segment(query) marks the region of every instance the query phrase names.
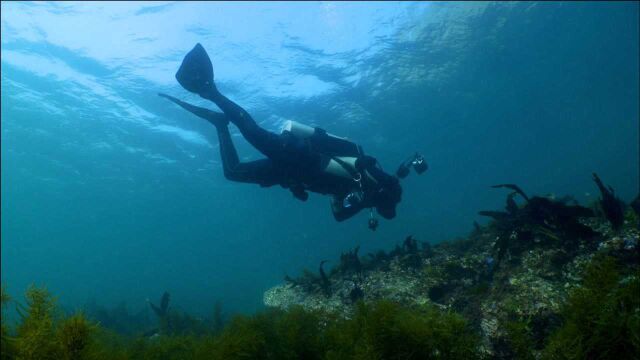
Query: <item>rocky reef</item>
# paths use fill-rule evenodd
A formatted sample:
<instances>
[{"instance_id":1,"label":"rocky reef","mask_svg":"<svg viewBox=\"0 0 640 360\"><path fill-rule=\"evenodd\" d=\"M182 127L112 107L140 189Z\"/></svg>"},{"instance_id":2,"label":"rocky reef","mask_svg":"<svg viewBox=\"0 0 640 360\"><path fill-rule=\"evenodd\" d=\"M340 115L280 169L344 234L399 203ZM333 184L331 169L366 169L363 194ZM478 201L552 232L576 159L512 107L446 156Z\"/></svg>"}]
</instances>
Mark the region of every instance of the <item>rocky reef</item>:
<instances>
[{"instance_id":1,"label":"rocky reef","mask_svg":"<svg viewBox=\"0 0 640 360\"><path fill-rule=\"evenodd\" d=\"M284 309L294 306L336 314L347 319L353 316L357 304L361 299L366 303L384 299L410 307L429 305L462 315L480 338L479 353L490 358L538 358L552 350L544 349L568 321L572 296L586 288L585 269L596 266L606 259L616 264L612 282L638 282L640 251L639 244L638 215L631 207L624 212L624 204L612 195L613 189L604 187L595 174L596 183L603 193L603 199L589 207L580 206L572 198L529 197L513 183L494 186L514 190L507 197L505 211L481 211L480 215L489 216L492 220L486 227L474 223L474 230L465 238L430 246L409 236L389 252L381 251L360 256L357 248L342 254L339 263L327 274L316 275L307 269L300 278L286 278L284 283L264 292L264 305ZM633 336L638 336L640 323L640 291L632 301L635 306L631 323ZM514 198L519 195L524 201L518 205Z\"/></svg>"},{"instance_id":2,"label":"rocky reef","mask_svg":"<svg viewBox=\"0 0 640 360\"><path fill-rule=\"evenodd\" d=\"M637 200L628 207L594 174L594 179L602 195L600 200L584 208L568 197L560 199L528 195L515 184L495 185L496 191L508 190L505 209L479 212L492 220L484 226L475 223L473 231L465 238L433 245L408 235L390 251L378 251L361 256L359 247L343 252L333 268L328 268L326 260L321 261L316 271L306 270L297 278L286 277L284 283L264 293L265 310L249 315L223 316L221 302L214 303L211 318L198 318L174 308L166 291L157 302L147 301L156 319L147 319L120 306L110 310L91 302L83 311L64 312L46 288L32 286L25 292L25 303L10 298L3 285L0 298L3 315L15 307L19 319L11 324L4 315L0 318L0 359L93 359L232 360L236 359L315 360L371 359L640 359L640 210Z\"/></svg>"}]
</instances>

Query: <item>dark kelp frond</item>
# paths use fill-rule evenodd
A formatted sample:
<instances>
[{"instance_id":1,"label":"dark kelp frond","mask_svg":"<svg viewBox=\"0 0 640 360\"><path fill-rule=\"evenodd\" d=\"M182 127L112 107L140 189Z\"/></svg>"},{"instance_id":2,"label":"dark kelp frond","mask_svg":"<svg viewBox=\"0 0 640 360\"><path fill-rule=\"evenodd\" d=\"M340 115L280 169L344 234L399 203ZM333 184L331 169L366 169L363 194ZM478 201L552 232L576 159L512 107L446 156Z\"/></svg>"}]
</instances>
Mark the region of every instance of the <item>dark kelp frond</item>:
<instances>
[{"instance_id":1,"label":"dark kelp frond","mask_svg":"<svg viewBox=\"0 0 640 360\"><path fill-rule=\"evenodd\" d=\"M529 201L529 198L520 187L514 184L500 184L491 186L493 188L506 188L514 190L514 191L522 196L525 200Z\"/></svg>"},{"instance_id":2,"label":"dark kelp frond","mask_svg":"<svg viewBox=\"0 0 640 360\"><path fill-rule=\"evenodd\" d=\"M326 297L330 297L331 295L331 287L329 279L326 274L323 268L323 264L327 262L328 262L328 260L325 260L321 261L319 266L319 270L321 281L321 286L324 293Z\"/></svg>"},{"instance_id":3,"label":"dark kelp frond","mask_svg":"<svg viewBox=\"0 0 640 360\"><path fill-rule=\"evenodd\" d=\"M599 205L604 215L610 223L614 230L619 230L622 226L624 222L624 204L620 199L616 197L613 188L610 186L606 187L596 173L593 173L593 179L601 193L601 198L599 202Z\"/></svg>"}]
</instances>

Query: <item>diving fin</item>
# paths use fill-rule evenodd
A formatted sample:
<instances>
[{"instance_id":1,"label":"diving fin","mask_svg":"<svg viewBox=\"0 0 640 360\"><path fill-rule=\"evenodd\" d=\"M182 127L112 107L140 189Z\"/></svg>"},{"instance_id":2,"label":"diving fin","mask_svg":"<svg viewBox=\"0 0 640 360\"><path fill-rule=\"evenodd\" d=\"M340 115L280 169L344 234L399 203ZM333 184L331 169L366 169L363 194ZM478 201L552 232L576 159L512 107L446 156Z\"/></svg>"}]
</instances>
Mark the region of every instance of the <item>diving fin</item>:
<instances>
[{"instance_id":1,"label":"diving fin","mask_svg":"<svg viewBox=\"0 0 640 360\"><path fill-rule=\"evenodd\" d=\"M212 64L208 55L200 43L197 43L195 47L185 56L181 65L175 76L181 86L192 93L201 94L210 92L214 86L213 77L214 77Z\"/></svg>"}]
</instances>

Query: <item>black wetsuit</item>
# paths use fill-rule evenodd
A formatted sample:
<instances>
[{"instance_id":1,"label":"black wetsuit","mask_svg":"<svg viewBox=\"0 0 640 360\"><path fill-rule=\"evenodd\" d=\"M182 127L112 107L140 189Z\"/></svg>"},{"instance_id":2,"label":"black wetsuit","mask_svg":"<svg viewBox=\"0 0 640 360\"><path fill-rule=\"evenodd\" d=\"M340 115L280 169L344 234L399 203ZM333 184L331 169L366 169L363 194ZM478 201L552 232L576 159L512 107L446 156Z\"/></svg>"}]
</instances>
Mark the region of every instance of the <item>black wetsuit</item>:
<instances>
[{"instance_id":1,"label":"black wetsuit","mask_svg":"<svg viewBox=\"0 0 640 360\"><path fill-rule=\"evenodd\" d=\"M244 109L214 89L212 92L200 96L214 102L224 113L220 113L192 105L166 95L162 95L195 114L210 121L217 128L224 174L226 178L233 181L258 184L264 187L279 185L290 189L295 196L304 201L308 196L307 191L333 195L331 204L334 217L339 221L349 218L364 208L373 207L385 218L394 218L396 201L387 205L381 198L383 185L394 184L399 188L396 178L389 175L376 165L375 159L367 156L368 164L365 172L372 176L362 176L360 183L348 178L332 175L323 171L330 158L312 150L305 141L294 136L288 132L276 134L260 127ZM240 162L227 125L229 120L236 125L245 139L268 158L247 162ZM363 192L364 196L361 202L345 207L343 200L349 193L360 190Z\"/></svg>"}]
</instances>

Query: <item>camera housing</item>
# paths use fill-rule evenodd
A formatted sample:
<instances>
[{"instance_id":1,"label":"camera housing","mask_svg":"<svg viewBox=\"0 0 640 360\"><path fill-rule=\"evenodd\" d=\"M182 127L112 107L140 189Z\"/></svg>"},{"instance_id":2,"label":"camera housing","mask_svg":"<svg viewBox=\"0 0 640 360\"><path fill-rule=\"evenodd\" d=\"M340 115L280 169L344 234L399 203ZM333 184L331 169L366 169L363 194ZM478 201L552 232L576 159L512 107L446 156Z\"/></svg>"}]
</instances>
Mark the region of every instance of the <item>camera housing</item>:
<instances>
[{"instance_id":1,"label":"camera housing","mask_svg":"<svg viewBox=\"0 0 640 360\"><path fill-rule=\"evenodd\" d=\"M411 166L414 170L418 174L422 174L428 169L428 165L425 160L423 156L416 152L413 156L401 163L396 172L396 176L401 179L405 178L409 175Z\"/></svg>"},{"instance_id":2,"label":"camera housing","mask_svg":"<svg viewBox=\"0 0 640 360\"><path fill-rule=\"evenodd\" d=\"M425 172L428 168L428 165L425 160L424 157L419 154L416 154L416 158L412 161L412 165L417 174L421 174Z\"/></svg>"}]
</instances>

